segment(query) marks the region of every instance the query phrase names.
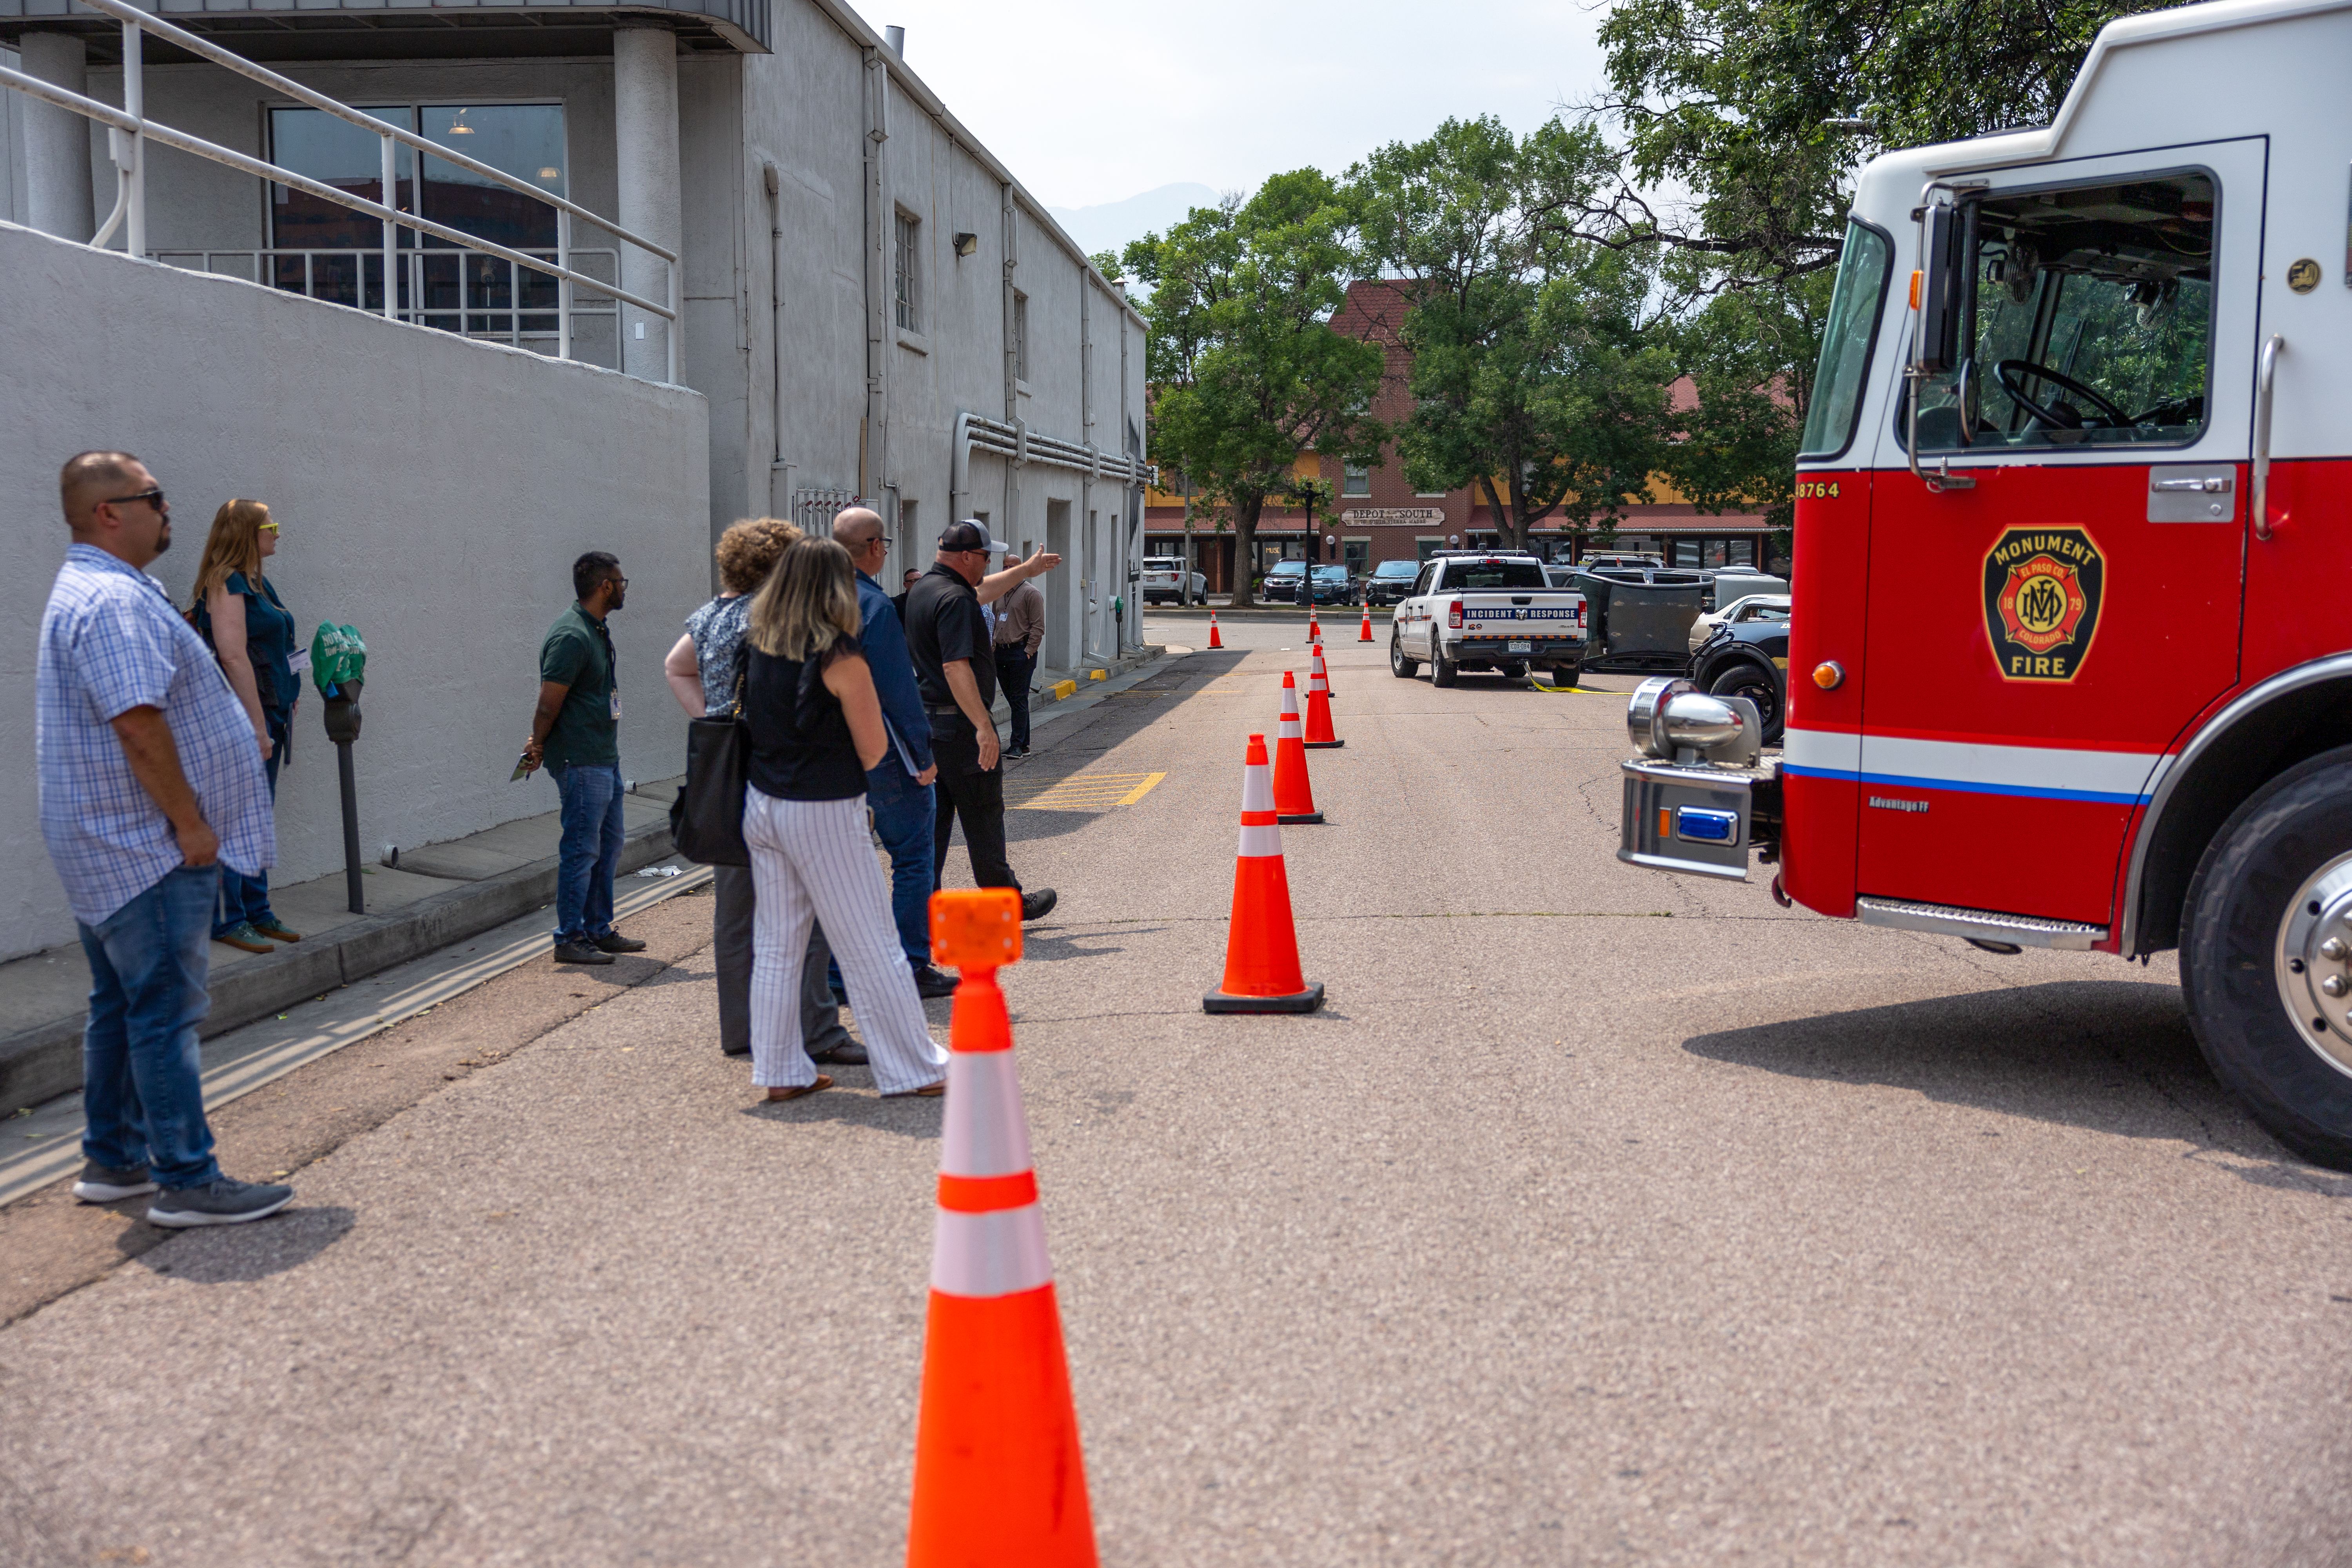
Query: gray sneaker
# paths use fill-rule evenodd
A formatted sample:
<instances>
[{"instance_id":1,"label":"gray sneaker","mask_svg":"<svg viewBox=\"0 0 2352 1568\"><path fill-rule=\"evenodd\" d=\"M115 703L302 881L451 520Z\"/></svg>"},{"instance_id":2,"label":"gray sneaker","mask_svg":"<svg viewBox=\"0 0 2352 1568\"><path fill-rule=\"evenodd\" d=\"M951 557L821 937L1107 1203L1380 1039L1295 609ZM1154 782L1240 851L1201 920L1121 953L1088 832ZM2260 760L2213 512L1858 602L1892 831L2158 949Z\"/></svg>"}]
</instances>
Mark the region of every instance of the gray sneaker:
<instances>
[{"instance_id":1,"label":"gray sneaker","mask_svg":"<svg viewBox=\"0 0 2352 1568\"><path fill-rule=\"evenodd\" d=\"M146 1218L157 1226L174 1228L245 1223L272 1215L289 1204L294 1194L291 1186L242 1183L224 1176L205 1186L168 1191L148 1211Z\"/></svg>"},{"instance_id":2,"label":"gray sneaker","mask_svg":"<svg viewBox=\"0 0 2352 1568\"><path fill-rule=\"evenodd\" d=\"M82 1173L74 1184L73 1193L78 1200L89 1204L105 1204L154 1193L160 1190L145 1167L117 1168L105 1166L93 1161L86 1163Z\"/></svg>"}]
</instances>

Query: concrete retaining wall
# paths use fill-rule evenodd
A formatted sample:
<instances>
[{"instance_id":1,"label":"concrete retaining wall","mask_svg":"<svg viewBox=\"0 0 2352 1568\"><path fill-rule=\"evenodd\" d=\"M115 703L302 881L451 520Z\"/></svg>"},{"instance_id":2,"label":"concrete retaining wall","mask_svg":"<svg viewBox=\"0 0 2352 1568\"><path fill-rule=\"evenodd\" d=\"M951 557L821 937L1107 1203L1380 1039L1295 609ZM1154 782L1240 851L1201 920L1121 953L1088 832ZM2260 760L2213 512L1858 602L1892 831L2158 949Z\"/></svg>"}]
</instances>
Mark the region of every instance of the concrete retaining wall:
<instances>
[{"instance_id":1,"label":"concrete retaining wall","mask_svg":"<svg viewBox=\"0 0 2352 1568\"><path fill-rule=\"evenodd\" d=\"M624 773L650 780L680 771L685 721L659 672L661 659L710 583L707 404L698 394L383 320L249 285L140 263L0 223L0 270L12 292L0 329L0 511L22 567L0 585L0 958L70 942L75 928L37 832L33 678L39 617L67 540L55 487L58 467L77 450L118 446L142 456L173 499L175 547L151 568L184 606L214 510L231 496L268 500L285 530L270 573L307 637L322 618L357 625L372 650L358 763L362 844L372 858L383 845L437 842L552 808L555 789L544 777L508 784L537 690L536 649L549 624L572 602L569 564L584 549L614 550L632 582L626 606L611 618L622 673ZM278 876L304 880L341 863L335 766L313 691L298 710L291 767L281 776Z\"/></svg>"}]
</instances>

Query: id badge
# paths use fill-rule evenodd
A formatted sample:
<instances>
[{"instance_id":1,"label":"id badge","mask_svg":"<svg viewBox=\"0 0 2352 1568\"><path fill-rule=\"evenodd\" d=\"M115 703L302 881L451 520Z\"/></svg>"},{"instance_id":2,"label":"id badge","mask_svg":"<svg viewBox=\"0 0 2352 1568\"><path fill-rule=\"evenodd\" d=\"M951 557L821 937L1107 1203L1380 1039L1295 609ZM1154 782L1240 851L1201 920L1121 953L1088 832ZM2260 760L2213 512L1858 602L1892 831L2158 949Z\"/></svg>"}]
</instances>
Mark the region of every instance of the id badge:
<instances>
[{"instance_id":1,"label":"id badge","mask_svg":"<svg viewBox=\"0 0 2352 1568\"><path fill-rule=\"evenodd\" d=\"M610 718L615 721L621 721L623 714L623 706L621 694L616 686L610 693L609 701Z\"/></svg>"}]
</instances>

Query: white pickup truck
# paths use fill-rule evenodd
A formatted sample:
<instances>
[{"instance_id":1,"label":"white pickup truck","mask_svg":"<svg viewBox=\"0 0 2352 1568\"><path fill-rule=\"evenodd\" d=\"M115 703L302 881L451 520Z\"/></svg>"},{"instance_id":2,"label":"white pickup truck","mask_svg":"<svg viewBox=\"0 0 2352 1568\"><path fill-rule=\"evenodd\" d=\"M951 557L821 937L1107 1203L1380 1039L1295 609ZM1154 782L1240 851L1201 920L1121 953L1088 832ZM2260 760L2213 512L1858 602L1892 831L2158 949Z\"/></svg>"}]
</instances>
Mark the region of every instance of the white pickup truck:
<instances>
[{"instance_id":1,"label":"white pickup truck","mask_svg":"<svg viewBox=\"0 0 2352 1568\"><path fill-rule=\"evenodd\" d=\"M1441 552L1425 563L1409 597L1396 607L1391 619L1390 660L1393 675L1411 679L1423 661L1431 664L1433 685L1450 688L1463 669L1497 671L1508 679L1523 678L1535 669L1551 669L1566 684L1574 685L1580 672L1586 640L1586 602L1580 591L1549 588L1542 563L1532 556L1504 553Z\"/></svg>"}]
</instances>

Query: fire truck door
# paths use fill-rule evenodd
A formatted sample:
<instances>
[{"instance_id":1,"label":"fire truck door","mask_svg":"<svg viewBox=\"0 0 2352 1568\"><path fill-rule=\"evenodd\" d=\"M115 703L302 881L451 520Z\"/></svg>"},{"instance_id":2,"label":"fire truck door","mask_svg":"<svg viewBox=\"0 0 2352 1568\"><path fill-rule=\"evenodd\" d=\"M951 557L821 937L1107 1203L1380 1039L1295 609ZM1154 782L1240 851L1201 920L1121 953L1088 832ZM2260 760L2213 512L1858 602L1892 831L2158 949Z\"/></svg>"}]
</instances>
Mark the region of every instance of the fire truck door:
<instances>
[{"instance_id":1,"label":"fire truck door","mask_svg":"<svg viewBox=\"0 0 2352 1568\"><path fill-rule=\"evenodd\" d=\"M2235 684L2266 144L2260 138L1992 172L1959 192L1960 368L1921 384L1916 441L1923 464L1947 462L1973 486L1937 490L1910 470L1908 406L1882 437L1873 505L1860 764L1858 889L1863 895L2105 925L2110 921L2118 857L2165 749L2208 700Z\"/></svg>"}]
</instances>

